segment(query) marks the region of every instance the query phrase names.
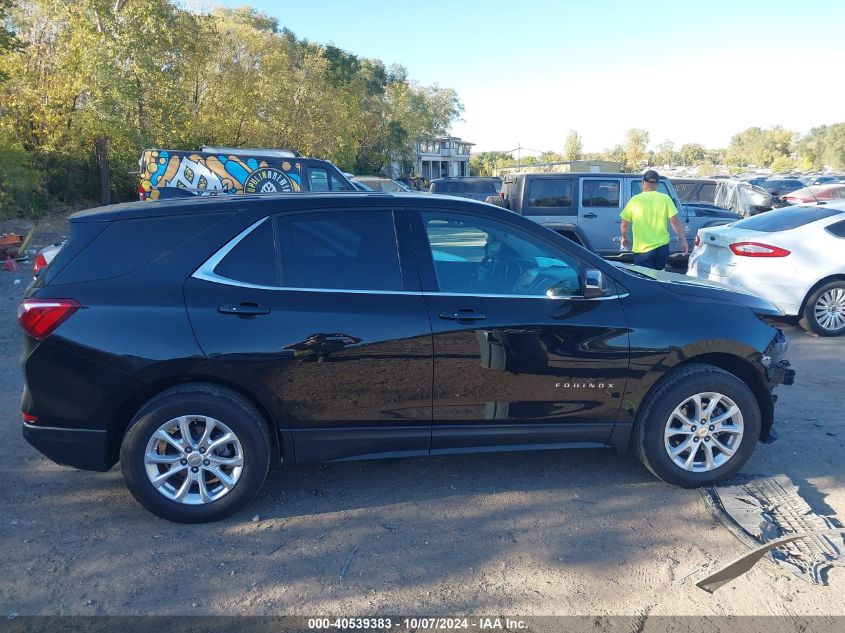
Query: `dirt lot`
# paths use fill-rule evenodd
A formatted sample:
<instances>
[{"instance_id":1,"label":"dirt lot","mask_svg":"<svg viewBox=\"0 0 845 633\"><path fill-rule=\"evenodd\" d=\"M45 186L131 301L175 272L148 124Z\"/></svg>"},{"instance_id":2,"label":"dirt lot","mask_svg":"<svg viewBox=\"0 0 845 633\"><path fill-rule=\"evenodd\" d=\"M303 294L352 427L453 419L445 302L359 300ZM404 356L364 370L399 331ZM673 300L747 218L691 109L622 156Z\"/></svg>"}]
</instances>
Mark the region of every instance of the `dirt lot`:
<instances>
[{"instance_id":1,"label":"dirt lot","mask_svg":"<svg viewBox=\"0 0 845 633\"><path fill-rule=\"evenodd\" d=\"M21 437L19 408L21 335L15 320L16 305L27 282L27 273L0 273L0 393L0 418L7 432L0 449L1 552L0 615L19 614L429 614L500 613L508 614L677 615L776 614L780 615L845 614L845 569L832 569L829 586L812 586L767 561L712 596L694 586L703 566L724 563L743 553L743 546L708 514L698 493L656 482L641 466L606 449L337 464L274 470L257 499L237 516L216 524L192 526L170 524L147 513L128 495L117 469L103 475L58 467L29 447ZM840 406L845 375L845 340L812 338L786 323L798 379L795 387L781 389L777 417L778 442L759 446L745 473L788 474L815 509L845 517L845 437Z\"/></svg>"}]
</instances>

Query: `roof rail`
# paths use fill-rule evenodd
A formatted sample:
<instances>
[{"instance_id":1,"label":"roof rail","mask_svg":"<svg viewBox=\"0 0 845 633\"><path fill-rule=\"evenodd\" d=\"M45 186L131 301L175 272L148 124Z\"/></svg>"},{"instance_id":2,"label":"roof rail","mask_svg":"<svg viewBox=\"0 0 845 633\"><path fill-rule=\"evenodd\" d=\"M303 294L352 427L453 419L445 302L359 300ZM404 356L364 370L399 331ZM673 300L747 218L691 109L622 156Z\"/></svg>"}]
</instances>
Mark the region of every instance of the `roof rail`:
<instances>
[{"instance_id":1,"label":"roof rail","mask_svg":"<svg viewBox=\"0 0 845 633\"><path fill-rule=\"evenodd\" d=\"M282 157L301 157L300 153L296 150L280 149L245 148L209 146L202 146L200 151L211 153L221 153L239 156L244 155L250 156L255 155Z\"/></svg>"}]
</instances>

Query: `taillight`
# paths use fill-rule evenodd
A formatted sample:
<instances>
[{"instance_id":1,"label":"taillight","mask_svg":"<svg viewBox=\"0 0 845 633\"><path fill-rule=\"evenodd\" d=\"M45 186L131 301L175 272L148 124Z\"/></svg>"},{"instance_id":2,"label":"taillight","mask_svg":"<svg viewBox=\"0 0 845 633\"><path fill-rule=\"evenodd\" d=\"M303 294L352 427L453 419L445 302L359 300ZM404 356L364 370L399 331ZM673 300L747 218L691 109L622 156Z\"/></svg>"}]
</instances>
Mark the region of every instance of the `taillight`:
<instances>
[{"instance_id":1,"label":"taillight","mask_svg":"<svg viewBox=\"0 0 845 633\"><path fill-rule=\"evenodd\" d=\"M70 299L47 299L43 300L27 299L20 304L18 311L19 323L26 333L35 339L42 340L46 338L60 325L79 309L80 305L77 301Z\"/></svg>"},{"instance_id":2,"label":"taillight","mask_svg":"<svg viewBox=\"0 0 845 633\"><path fill-rule=\"evenodd\" d=\"M37 276L41 270L47 266L47 261L43 254L40 251L36 256L33 267L33 275Z\"/></svg>"},{"instance_id":3,"label":"taillight","mask_svg":"<svg viewBox=\"0 0 845 633\"><path fill-rule=\"evenodd\" d=\"M694 241L694 245L696 246L700 246L701 242L700 236L697 234Z\"/></svg>"},{"instance_id":4,"label":"taillight","mask_svg":"<svg viewBox=\"0 0 845 633\"><path fill-rule=\"evenodd\" d=\"M143 185L139 185L138 193L139 195L139 201L145 201L147 198L147 193Z\"/></svg>"},{"instance_id":5,"label":"taillight","mask_svg":"<svg viewBox=\"0 0 845 633\"><path fill-rule=\"evenodd\" d=\"M24 422L31 424L37 423L38 419L38 417L25 412L22 412L22 418Z\"/></svg>"},{"instance_id":6,"label":"taillight","mask_svg":"<svg viewBox=\"0 0 845 633\"><path fill-rule=\"evenodd\" d=\"M790 255L790 251L779 247L755 242L738 242L730 245L731 251L738 256L755 257L784 257Z\"/></svg>"}]
</instances>

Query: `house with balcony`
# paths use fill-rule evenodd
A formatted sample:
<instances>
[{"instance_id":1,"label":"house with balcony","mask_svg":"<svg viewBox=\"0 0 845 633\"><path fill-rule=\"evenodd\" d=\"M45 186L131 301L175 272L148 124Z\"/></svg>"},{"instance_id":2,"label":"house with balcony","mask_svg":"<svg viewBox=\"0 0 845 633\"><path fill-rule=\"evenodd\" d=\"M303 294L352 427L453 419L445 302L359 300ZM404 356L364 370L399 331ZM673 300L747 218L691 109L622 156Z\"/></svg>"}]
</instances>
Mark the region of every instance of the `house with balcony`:
<instances>
[{"instance_id":1,"label":"house with balcony","mask_svg":"<svg viewBox=\"0 0 845 633\"><path fill-rule=\"evenodd\" d=\"M416 173L427 181L434 179L448 177L466 177L470 175L469 168L469 161L471 148L474 144L452 136L446 136L417 142L415 147Z\"/></svg>"}]
</instances>

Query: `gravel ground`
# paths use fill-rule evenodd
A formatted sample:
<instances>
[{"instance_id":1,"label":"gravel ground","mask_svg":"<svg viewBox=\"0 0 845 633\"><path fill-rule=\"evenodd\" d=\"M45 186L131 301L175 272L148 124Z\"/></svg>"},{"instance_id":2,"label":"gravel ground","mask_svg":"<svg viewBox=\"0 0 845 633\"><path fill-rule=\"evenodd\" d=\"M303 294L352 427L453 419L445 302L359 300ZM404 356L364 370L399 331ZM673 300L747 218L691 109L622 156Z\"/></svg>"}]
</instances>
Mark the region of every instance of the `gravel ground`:
<instances>
[{"instance_id":1,"label":"gravel ground","mask_svg":"<svg viewBox=\"0 0 845 633\"><path fill-rule=\"evenodd\" d=\"M654 479L638 463L607 450L575 450L526 454L514 453L336 464L273 470L258 497L243 512L219 523L191 526L171 524L149 514L133 501L116 469L102 475L57 466L28 446L21 437L19 407L21 334L15 321L16 305L28 280L26 272L0 272L0 358L0 418L8 433L0 448L0 552L0 614L219 614L294 615L463 614L469 613L623 615L639 619L647 615L780 615L845 614L845 569L833 568L827 586L810 586L767 560L711 596L693 585L705 572L744 553L743 546L708 514L698 492L670 487ZM815 510L845 517L845 437L840 408L845 367L845 339L811 338L786 322L798 384L781 388L777 415L778 442L759 446L744 472L789 475Z\"/></svg>"}]
</instances>

